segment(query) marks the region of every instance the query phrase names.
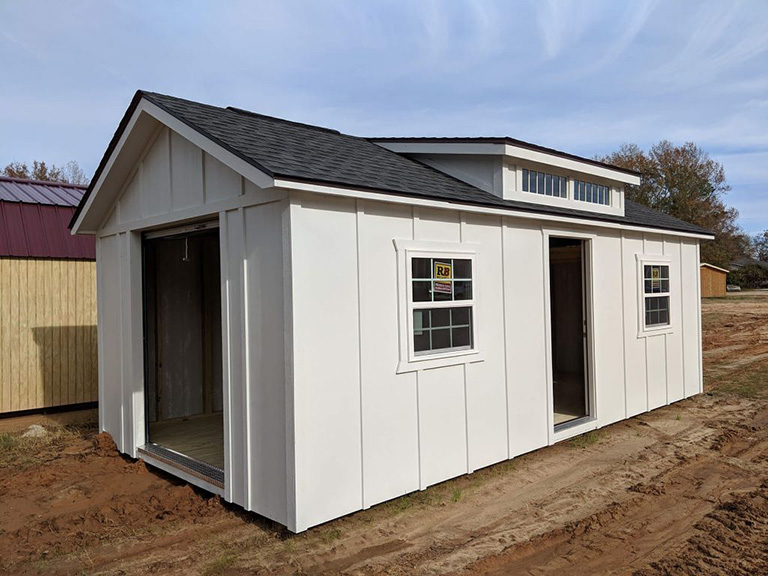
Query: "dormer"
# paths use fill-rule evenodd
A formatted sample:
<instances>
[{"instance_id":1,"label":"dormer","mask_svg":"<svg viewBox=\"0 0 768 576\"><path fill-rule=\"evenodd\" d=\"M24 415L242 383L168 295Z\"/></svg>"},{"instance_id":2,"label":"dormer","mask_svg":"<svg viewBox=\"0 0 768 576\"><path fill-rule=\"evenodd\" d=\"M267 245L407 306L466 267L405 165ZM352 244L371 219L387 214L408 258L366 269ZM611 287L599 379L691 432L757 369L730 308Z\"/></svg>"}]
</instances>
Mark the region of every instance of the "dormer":
<instances>
[{"instance_id":1,"label":"dormer","mask_svg":"<svg viewBox=\"0 0 768 576\"><path fill-rule=\"evenodd\" d=\"M395 152L407 155L463 181L508 200L573 209L620 216L624 215L625 185L640 185L639 173L510 138L380 138L371 141Z\"/></svg>"}]
</instances>

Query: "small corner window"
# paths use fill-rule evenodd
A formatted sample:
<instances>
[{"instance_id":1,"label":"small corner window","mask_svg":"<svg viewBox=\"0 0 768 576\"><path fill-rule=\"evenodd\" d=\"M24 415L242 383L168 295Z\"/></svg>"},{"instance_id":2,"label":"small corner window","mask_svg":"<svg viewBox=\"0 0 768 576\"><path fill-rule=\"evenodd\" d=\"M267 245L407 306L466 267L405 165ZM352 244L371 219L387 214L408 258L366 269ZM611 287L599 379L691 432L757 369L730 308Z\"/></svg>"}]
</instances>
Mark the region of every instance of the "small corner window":
<instances>
[{"instance_id":1,"label":"small corner window","mask_svg":"<svg viewBox=\"0 0 768 576\"><path fill-rule=\"evenodd\" d=\"M472 350L474 346L474 305L473 262L471 258L432 257L410 256L411 277L409 291L409 313L412 318L412 349L415 356L426 356L468 350Z\"/></svg>"},{"instance_id":2,"label":"small corner window","mask_svg":"<svg viewBox=\"0 0 768 576\"><path fill-rule=\"evenodd\" d=\"M659 264L649 264L643 263L642 267L643 271L644 322L646 330L670 325L670 288L669 265Z\"/></svg>"}]
</instances>

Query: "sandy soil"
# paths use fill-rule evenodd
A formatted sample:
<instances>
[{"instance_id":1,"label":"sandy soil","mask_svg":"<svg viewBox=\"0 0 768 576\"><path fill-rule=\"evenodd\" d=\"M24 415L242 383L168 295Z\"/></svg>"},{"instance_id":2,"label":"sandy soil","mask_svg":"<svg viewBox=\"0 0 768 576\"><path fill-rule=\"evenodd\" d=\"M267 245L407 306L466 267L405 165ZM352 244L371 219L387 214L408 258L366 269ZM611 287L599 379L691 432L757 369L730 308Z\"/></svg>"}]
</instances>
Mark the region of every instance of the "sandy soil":
<instances>
[{"instance_id":1,"label":"sandy soil","mask_svg":"<svg viewBox=\"0 0 768 576\"><path fill-rule=\"evenodd\" d=\"M632 574L643 575L733 574L768 575L768 294L744 294L704 304L705 394L400 499L296 535L254 515L240 511L156 471L117 455L109 439L84 426L53 429L48 439L22 442L16 435L0 434L0 572L19 574L361 574L536 574Z\"/></svg>"}]
</instances>

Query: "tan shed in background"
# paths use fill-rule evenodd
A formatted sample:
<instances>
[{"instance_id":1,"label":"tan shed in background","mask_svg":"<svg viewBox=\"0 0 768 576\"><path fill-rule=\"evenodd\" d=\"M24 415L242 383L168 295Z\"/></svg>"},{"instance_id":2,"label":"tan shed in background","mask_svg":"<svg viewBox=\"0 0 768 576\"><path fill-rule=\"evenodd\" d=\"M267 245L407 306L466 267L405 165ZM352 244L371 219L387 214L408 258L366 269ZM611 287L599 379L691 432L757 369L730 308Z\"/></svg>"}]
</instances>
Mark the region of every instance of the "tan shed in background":
<instances>
[{"instance_id":1,"label":"tan shed in background","mask_svg":"<svg viewBox=\"0 0 768 576\"><path fill-rule=\"evenodd\" d=\"M0 258L0 316L3 320L0 330L0 413L12 412L97 401L96 262L65 260Z\"/></svg>"},{"instance_id":2,"label":"tan shed in background","mask_svg":"<svg viewBox=\"0 0 768 576\"><path fill-rule=\"evenodd\" d=\"M701 284L701 294L702 298L719 297L726 297L726 292L727 276L730 271L705 263L700 264Z\"/></svg>"},{"instance_id":3,"label":"tan shed in background","mask_svg":"<svg viewBox=\"0 0 768 576\"><path fill-rule=\"evenodd\" d=\"M82 186L0 177L0 415L65 406L79 406L97 401L97 310L95 244L93 238L71 236L67 224L85 190Z\"/></svg>"}]
</instances>

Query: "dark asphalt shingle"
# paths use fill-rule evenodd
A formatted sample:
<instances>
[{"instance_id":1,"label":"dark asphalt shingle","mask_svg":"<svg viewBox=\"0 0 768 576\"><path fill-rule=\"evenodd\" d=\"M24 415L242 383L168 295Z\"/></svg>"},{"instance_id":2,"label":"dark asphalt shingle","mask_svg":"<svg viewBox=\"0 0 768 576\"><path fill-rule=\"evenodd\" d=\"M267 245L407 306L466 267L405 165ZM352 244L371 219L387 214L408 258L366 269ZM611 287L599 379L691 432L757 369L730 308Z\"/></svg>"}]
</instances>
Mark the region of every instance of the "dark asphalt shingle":
<instances>
[{"instance_id":1,"label":"dark asphalt shingle","mask_svg":"<svg viewBox=\"0 0 768 576\"><path fill-rule=\"evenodd\" d=\"M222 108L150 92L138 92L126 116L127 118L142 96L179 120L270 176L374 191L392 194L536 213L551 214L654 228L699 233L709 233L704 229L631 202L626 201L624 217L598 214L589 211L547 206L524 202L505 200L405 156L386 149L365 138L342 134L337 131L275 118L233 108ZM97 181L104 159L92 182ZM123 129L118 127L117 138ZM104 158L110 155L111 145Z\"/></svg>"}]
</instances>

